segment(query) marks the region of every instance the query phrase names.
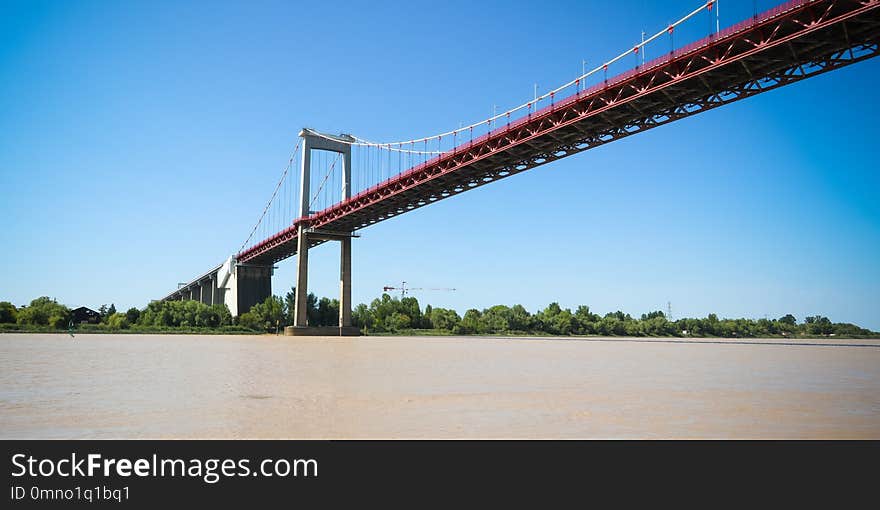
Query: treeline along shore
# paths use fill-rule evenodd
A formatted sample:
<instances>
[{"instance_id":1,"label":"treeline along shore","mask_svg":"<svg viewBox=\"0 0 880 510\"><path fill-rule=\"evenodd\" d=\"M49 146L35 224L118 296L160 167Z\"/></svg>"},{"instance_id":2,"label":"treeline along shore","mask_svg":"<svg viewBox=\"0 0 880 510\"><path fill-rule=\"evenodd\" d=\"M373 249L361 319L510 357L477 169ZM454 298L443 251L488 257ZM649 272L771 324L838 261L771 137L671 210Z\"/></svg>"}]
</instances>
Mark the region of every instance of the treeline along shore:
<instances>
[{"instance_id":1,"label":"treeline along shore","mask_svg":"<svg viewBox=\"0 0 880 510\"><path fill-rule=\"evenodd\" d=\"M702 337L744 338L751 337L823 337L832 336L850 338L880 337L879 333L848 323L835 323L822 315L808 316L801 322L791 314L775 319L718 318L714 313L702 318L685 318L671 320L661 311L654 311L637 317L618 311L600 315L592 312L588 306L579 306L573 311L554 302L533 314L520 305L497 305L482 310L469 309L462 317L454 310L427 305L423 310L415 297L397 298L384 294L369 304L358 304L352 312L353 323L364 334L449 335L504 335ZM131 308L124 312L117 311L114 305L105 305L83 317L82 308L72 310L49 297L35 298L29 305L18 307L7 301L0 302L0 332L54 332L58 331L152 333L274 333L293 323L294 293L293 289L284 296L272 296L238 317L233 317L225 305L208 305L195 301L153 301L143 309ZM313 326L333 326L337 324L339 304L337 299L321 298L308 294L308 323Z\"/></svg>"}]
</instances>

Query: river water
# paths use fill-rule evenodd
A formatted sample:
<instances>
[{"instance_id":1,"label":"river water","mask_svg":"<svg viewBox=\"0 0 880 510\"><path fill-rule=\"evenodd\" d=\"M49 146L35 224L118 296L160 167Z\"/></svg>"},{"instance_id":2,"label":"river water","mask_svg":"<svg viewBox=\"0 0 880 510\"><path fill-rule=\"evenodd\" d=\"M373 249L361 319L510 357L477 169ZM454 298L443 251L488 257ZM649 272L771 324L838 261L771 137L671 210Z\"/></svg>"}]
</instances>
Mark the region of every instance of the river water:
<instances>
[{"instance_id":1,"label":"river water","mask_svg":"<svg viewBox=\"0 0 880 510\"><path fill-rule=\"evenodd\" d=\"M136 335L76 335L0 334L0 437L7 438L869 438L880 439L880 340L750 340L522 339L458 337L418 337L304 338L261 336Z\"/></svg>"}]
</instances>

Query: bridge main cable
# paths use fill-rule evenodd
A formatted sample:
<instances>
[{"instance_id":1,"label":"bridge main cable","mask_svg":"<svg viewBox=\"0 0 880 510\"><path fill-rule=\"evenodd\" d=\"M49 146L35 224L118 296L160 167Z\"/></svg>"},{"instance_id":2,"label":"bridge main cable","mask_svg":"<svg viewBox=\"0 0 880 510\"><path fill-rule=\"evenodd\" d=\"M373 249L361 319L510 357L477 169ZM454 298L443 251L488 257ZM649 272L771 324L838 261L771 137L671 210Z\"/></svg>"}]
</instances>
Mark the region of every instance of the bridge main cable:
<instances>
[{"instance_id":1,"label":"bridge main cable","mask_svg":"<svg viewBox=\"0 0 880 510\"><path fill-rule=\"evenodd\" d=\"M296 158L302 140L299 140L296 145L290 157L287 165L283 171L281 176L269 200L264 208L260 217L254 226L247 238L242 244L238 251L239 253L243 251L254 235L261 224L272 205L276 197L279 190L285 181Z\"/></svg>"},{"instance_id":2,"label":"bridge main cable","mask_svg":"<svg viewBox=\"0 0 880 510\"><path fill-rule=\"evenodd\" d=\"M443 150L431 151L425 150L403 149L405 145L413 146L418 143L424 143L451 137L455 138L466 132L472 134L473 130L485 126L490 126L499 119L505 119L509 121L512 114L527 109L531 114L533 107L536 111L538 103L547 99L554 100L556 94L572 86L579 86L589 77L603 71L607 71L609 66L630 55L644 52L644 47L650 43L667 34L671 36L675 28L696 16L705 10L711 11L715 6L716 20L716 34L720 29L720 22L718 18L718 5L721 0L708 0L685 16L670 24L662 30L636 44L631 48L591 70L584 73L572 80L542 95L536 97L532 100L481 121L449 131L429 136L402 141L386 142L374 142L352 135L355 141L346 143L358 146L375 147L408 153L441 155Z\"/></svg>"}]
</instances>

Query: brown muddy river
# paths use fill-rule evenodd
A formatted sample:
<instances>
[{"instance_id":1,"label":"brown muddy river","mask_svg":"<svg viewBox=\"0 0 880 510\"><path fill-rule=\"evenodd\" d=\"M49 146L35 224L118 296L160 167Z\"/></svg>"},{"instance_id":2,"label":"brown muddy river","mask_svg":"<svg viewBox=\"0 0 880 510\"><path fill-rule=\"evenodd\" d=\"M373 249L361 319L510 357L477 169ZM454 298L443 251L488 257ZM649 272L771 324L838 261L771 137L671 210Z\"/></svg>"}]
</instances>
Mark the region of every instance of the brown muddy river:
<instances>
[{"instance_id":1,"label":"brown muddy river","mask_svg":"<svg viewBox=\"0 0 880 510\"><path fill-rule=\"evenodd\" d=\"M880 439L880 340L774 340L550 339L361 337L356 339L247 336L107 335L56 335L0 334L0 437L7 438L869 438Z\"/></svg>"}]
</instances>

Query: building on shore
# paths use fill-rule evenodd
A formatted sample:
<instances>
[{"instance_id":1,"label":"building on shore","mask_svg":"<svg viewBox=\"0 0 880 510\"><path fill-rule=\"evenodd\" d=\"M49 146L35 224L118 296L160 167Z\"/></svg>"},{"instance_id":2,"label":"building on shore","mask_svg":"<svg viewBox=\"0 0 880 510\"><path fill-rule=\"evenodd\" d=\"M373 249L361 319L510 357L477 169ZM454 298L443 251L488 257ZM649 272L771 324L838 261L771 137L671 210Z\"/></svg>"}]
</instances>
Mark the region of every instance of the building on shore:
<instances>
[{"instance_id":1,"label":"building on shore","mask_svg":"<svg viewBox=\"0 0 880 510\"><path fill-rule=\"evenodd\" d=\"M71 316L74 323L81 324L87 323L92 324L100 323L101 318L101 314L89 308L82 306L71 311Z\"/></svg>"}]
</instances>

